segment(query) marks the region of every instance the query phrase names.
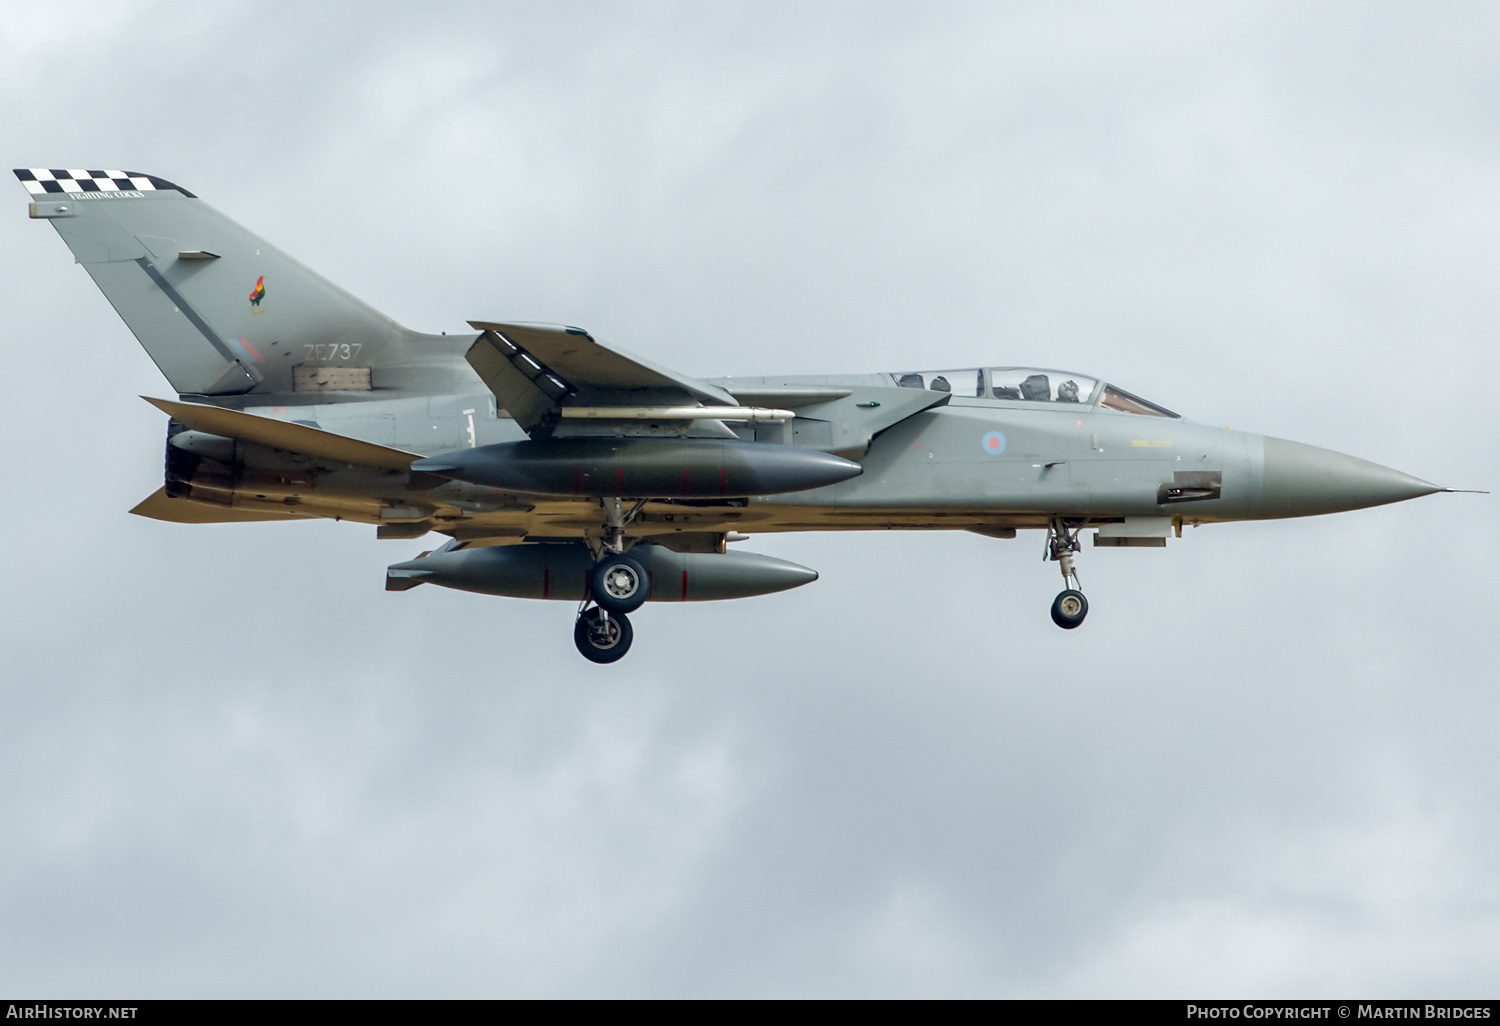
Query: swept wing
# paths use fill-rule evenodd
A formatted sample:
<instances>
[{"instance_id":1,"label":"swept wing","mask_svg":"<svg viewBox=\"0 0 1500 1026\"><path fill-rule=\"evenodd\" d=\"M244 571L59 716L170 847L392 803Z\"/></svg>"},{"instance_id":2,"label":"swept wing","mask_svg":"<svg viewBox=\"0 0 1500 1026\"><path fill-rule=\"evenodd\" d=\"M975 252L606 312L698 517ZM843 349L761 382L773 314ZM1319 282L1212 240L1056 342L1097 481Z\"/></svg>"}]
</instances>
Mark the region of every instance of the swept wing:
<instances>
[{"instance_id":1,"label":"swept wing","mask_svg":"<svg viewBox=\"0 0 1500 1026\"><path fill-rule=\"evenodd\" d=\"M500 406L524 429L533 434L550 430L565 405L642 406L720 405L730 407L739 405L731 394L714 385L666 369L620 349L601 344L582 329L567 326L470 321L481 333L465 357L496 397Z\"/></svg>"}]
</instances>

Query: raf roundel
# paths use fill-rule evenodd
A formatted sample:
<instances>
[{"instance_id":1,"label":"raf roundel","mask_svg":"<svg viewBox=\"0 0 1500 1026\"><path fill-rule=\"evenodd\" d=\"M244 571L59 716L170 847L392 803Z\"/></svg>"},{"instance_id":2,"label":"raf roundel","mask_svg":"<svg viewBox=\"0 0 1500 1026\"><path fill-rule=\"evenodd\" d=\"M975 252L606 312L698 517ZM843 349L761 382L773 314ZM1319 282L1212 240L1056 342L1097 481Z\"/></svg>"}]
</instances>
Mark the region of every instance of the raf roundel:
<instances>
[{"instance_id":1,"label":"raf roundel","mask_svg":"<svg viewBox=\"0 0 1500 1026\"><path fill-rule=\"evenodd\" d=\"M992 431L985 434L981 440L983 451L988 455L999 455L1005 451L1007 443L1004 435L997 431Z\"/></svg>"}]
</instances>

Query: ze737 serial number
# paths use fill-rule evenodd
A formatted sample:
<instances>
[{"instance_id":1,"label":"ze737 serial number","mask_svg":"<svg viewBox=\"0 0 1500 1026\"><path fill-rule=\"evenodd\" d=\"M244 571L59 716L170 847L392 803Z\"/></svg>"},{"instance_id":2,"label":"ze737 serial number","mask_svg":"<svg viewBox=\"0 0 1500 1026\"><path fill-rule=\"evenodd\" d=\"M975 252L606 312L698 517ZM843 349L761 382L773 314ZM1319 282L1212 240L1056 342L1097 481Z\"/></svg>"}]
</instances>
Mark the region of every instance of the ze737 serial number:
<instances>
[{"instance_id":1,"label":"ze737 serial number","mask_svg":"<svg viewBox=\"0 0 1500 1026\"><path fill-rule=\"evenodd\" d=\"M359 343L311 344L305 345L305 360L315 361L349 360L357 358L363 344Z\"/></svg>"}]
</instances>

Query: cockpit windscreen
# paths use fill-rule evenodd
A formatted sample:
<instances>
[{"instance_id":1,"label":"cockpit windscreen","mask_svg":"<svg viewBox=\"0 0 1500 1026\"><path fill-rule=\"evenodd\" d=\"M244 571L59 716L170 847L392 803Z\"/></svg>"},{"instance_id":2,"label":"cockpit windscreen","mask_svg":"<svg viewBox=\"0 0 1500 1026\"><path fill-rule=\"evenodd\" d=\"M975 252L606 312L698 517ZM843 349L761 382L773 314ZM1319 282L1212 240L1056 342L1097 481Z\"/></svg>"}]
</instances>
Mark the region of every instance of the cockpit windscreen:
<instances>
[{"instance_id":1,"label":"cockpit windscreen","mask_svg":"<svg viewBox=\"0 0 1500 1026\"><path fill-rule=\"evenodd\" d=\"M1090 403L1099 382L1095 379L1071 373L1044 369L1007 367L989 369L989 398L1039 402Z\"/></svg>"},{"instance_id":2,"label":"cockpit windscreen","mask_svg":"<svg viewBox=\"0 0 1500 1026\"><path fill-rule=\"evenodd\" d=\"M892 378L899 387L945 392L960 397L975 397L1031 403L1097 404L1104 409L1139 415L1178 418L1178 414L1095 378L1055 369L1027 367L993 367L995 368L893 373Z\"/></svg>"},{"instance_id":3,"label":"cockpit windscreen","mask_svg":"<svg viewBox=\"0 0 1500 1026\"><path fill-rule=\"evenodd\" d=\"M1136 414L1180 419L1180 415L1111 385L1106 385L1099 404L1103 408L1123 412Z\"/></svg>"},{"instance_id":4,"label":"cockpit windscreen","mask_svg":"<svg viewBox=\"0 0 1500 1026\"><path fill-rule=\"evenodd\" d=\"M977 397L980 393L980 371L975 369L928 372L899 372L892 375L895 379L898 386L903 387L949 392L956 396Z\"/></svg>"}]
</instances>

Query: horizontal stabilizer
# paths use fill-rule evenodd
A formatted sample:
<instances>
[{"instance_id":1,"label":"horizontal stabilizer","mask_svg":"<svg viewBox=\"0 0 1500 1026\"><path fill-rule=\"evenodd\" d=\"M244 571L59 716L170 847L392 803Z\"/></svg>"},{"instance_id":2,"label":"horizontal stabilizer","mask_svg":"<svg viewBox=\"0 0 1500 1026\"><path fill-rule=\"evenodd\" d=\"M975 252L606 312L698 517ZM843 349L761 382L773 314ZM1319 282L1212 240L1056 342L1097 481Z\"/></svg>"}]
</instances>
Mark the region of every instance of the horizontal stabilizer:
<instances>
[{"instance_id":1,"label":"horizontal stabilizer","mask_svg":"<svg viewBox=\"0 0 1500 1026\"><path fill-rule=\"evenodd\" d=\"M264 445L277 449L359 465L405 471L422 456L302 425L224 408L141 397L192 430Z\"/></svg>"},{"instance_id":2,"label":"horizontal stabilizer","mask_svg":"<svg viewBox=\"0 0 1500 1026\"><path fill-rule=\"evenodd\" d=\"M168 497L163 487L130 510L131 514L172 523L231 523L293 520L310 518L304 514L246 510L193 501L189 499Z\"/></svg>"}]
</instances>

